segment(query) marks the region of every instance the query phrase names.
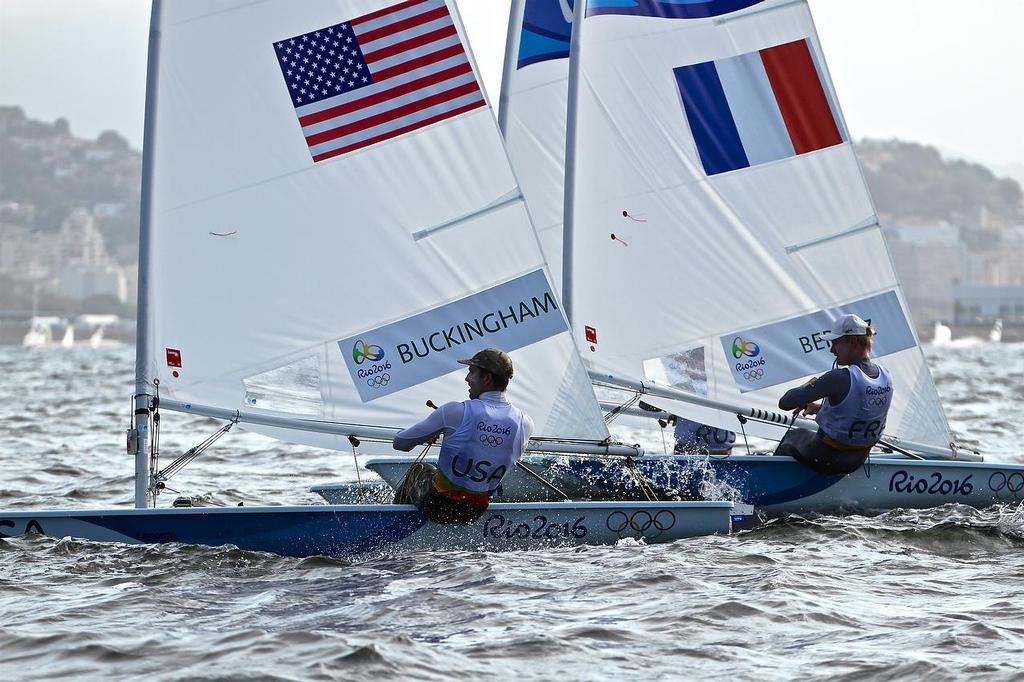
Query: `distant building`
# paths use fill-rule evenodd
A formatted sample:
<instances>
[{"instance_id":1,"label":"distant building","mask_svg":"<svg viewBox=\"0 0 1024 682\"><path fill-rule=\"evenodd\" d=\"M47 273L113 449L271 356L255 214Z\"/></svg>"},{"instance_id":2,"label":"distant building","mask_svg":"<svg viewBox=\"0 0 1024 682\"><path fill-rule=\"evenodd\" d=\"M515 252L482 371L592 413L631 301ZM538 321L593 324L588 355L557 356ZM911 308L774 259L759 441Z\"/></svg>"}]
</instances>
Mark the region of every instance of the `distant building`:
<instances>
[{"instance_id":1,"label":"distant building","mask_svg":"<svg viewBox=\"0 0 1024 682\"><path fill-rule=\"evenodd\" d=\"M94 297L104 296L113 298L122 303L127 302L129 294L126 276L120 267L111 265L102 268L88 267L73 267L65 270L59 276L58 294L66 298L77 300L82 300Z\"/></svg>"},{"instance_id":2,"label":"distant building","mask_svg":"<svg viewBox=\"0 0 1024 682\"><path fill-rule=\"evenodd\" d=\"M38 280L47 276L54 270L56 263L51 241L47 239L41 239L39 234L23 226L0 222L0 273L17 280Z\"/></svg>"},{"instance_id":3,"label":"distant building","mask_svg":"<svg viewBox=\"0 0 1024 682\"><path fill-rule=\"evenodd\" d=\"M96 225L94 216L86 209L76 209L64 221L57 238L61 267L58 277L59 282L58 293L64 297L77 300L98 296L110 296L121 302L127 301L129 295L126 274L108 255L103 237Z\"/></svg>"},{"instance_id":4,"label":"distant building","mask_svg":"<svg viewBox=\"0 0 1024 682\"><path fill-rule=\"evenodd\" d=\"M990 325L997 319L1001 319L1005 324L1012 325L1024 324L1024 286L1009 287L966 285L956 287L954 292L955 324L962 325Z\"/></svg>"},{"instance_id":5,"label":"distant building","mask_svg":"<svg viewBox=\"0 0 1024 682\"><path fill-rule=\"evenodd\" d=\"M971 254L971 262L969 275L964 282L997 287L1017 287L1024 286L1024 226L1015 226L1005 230L999 243L991 248L976 251Z\"/></svg>"},{"instance_id":6,"label":"distant building","mask_svg":"<svg viewBox=\"0 0 1024 682\"><path fill-rule=\"evenodd\" d=\"M970 255L965 245L961 242L960 227L946 223L923 225L900 225L885 228L887 242L901 286L918 323L929 323L935 320L950 320L954 315L953 300L954 287L966 279L970 265Z\"/></svg>"}]
</instances>

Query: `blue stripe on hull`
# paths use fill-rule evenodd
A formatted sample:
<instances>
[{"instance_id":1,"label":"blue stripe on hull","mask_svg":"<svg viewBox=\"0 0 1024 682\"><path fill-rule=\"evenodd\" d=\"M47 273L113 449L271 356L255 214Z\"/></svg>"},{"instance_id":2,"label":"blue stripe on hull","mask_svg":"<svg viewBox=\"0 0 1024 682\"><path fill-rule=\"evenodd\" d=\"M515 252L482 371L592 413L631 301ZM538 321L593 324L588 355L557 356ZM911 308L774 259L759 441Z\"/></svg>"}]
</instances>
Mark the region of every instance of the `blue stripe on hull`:
<instances>
[{"instance_id":1,"label":"blue stripe on hull","mask_svg":"<svg viewBox=\"0 0 1024 682\"><path fill-rule=\"evenodd\" d=\"M706 476L711 475L715 481L727 484L738 491L742 501L772 514L849 511L873 512L899 508L927 508L956 503L982 508L995 504L1019 504L1024 502L1024 465L940 460L915 461L888 457L872 457L868 464L848 476L826 476L814 472L788 457L738 455L726 457L678 456L653 456L633 460L637 468L657 485L698 499ZM577 494L584 484L593 497L619 495L631 482L631 475L618 463L593 460L571 460L568 471L572 475L560 478L549 472L554 482Z\"/></svg>"},{"instance_id":2,"label":"blue stripe on hull","mask_svg":"<svg viewBox=\"0 0 1024 682\"><path fill-rule=\"evenodd\" d=\"M581 544L612 544L625 537L654 542L670 542L682 538L730 532L731 502L629 502L493 504L479 521L468 525L441 525L427 522L422 514L410 505L358 505L237 508L135 509L0 512L0 538L33 532L58 537L68 536L96 541L138 543L178 542L214 546L232 544L249 551L264 551L293 556L319 555L358 556L388 551L465 549L514 550Z\"/></svg>"},{"instance_id":3,"label":"blue stripe on hull","mask_svg":"<svg viewBox=\"0 0 1024 682\"><path fill-rule=\"evenodd\" d=\"M375 551L406 539L426 523L426 518L417 511L401 511L393 513L330 515L314 512L301 512L282 515L260 514L225 517L206 515L167 517L163 522L132 516L108 517L91 521L96 524L144 543L171 541L216 546L230 543L247 550L271 552L291 556L361 554Z\"/></svg>"}]
</instances>

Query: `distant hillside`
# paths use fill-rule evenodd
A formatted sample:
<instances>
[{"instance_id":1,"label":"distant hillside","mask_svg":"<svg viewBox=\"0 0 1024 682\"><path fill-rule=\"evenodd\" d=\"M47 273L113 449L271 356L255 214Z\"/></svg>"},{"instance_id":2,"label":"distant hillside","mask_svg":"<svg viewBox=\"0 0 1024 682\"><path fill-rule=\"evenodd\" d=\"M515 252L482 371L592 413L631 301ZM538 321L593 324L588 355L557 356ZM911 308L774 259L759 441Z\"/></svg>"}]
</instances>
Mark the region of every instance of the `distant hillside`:
<instances>
[{"instance_id":1,"label":"distant hillside","mask_svg":"<svg viewBox=\"0 0 1024 682\"><path fill-rule=\"evenodd\" d=\"M141 174L141 154L116 132L106 131L95 140L86 140L74 137L67 119L60 119L50 124L27 118L20 107L0 107L0 222L13 223L41 231L56 232L71 211L82 207L94 215L111 253L119 262L127 264L136 258Z\"/></svg>"},{"instance_id":2,"label":"distant hillside","mask_svg":"<svg viewBox=\"0 0 1024 682\"><path fill-rule=\"evenodd\" d=\"M865 170L870 189L883 222L932 222L943 220L971 231L1000 232L1008 226L1024 224L1024 193L1017 181L1007 178L998 178L985 166L960 160L945 160L934 147L897 140L879 140L865 139L855 145Z\"/></svg>"},{"instance_id":3,"label":"distant hillside","mask_svg":"<svg viewBox=\"0 0 1024 682\"><path fill-rule=\"evenodd\" d=\"M17 224L41 231L54 232L75 208L86 208L94 215L111 253L122 265L135 261L141 178L141 153L114 131L103 132L95 141L73 137L69 122L62 118L51 124L26 118L21 107L0 107L0 222ZM998 178L985 166L958 160L947 160L933 147L896 140L865 139L856 144L876 204L884 224L946 222L961 226L967 239L982 243L1008 226L1024 224L1024 194L1015 180Z\"/></svg>"}]
</instances>

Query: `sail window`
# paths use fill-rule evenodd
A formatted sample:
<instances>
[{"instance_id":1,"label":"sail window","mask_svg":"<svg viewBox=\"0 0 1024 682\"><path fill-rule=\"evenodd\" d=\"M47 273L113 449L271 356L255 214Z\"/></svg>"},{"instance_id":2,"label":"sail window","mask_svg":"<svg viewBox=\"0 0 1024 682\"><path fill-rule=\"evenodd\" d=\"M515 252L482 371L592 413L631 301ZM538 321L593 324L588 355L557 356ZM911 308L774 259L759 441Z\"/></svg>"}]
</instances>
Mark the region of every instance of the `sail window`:
<instances>
[{"instance_id":1,"label":"sail window","mask_svg":"<svg viewBox=\"0 0 1024 682\"><path fill-rule=\"evenodd\" d=\"M320 377L319 362L317 356L312 356L242 379L245 386L245 404L251 408L271 411L313 416L323 416L323 402L320 389Z\"/></svg>"}]
</instances>

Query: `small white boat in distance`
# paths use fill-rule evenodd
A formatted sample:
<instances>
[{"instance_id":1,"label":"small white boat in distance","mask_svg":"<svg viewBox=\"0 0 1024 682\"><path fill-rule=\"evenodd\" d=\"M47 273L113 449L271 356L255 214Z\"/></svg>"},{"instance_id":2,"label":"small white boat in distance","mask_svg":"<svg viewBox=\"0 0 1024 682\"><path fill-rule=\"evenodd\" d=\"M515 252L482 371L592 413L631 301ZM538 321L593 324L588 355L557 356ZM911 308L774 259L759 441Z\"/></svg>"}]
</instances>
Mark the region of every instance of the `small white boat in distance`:
<instances>
[{"instance_id":1,"label":"small white boat in distance","mask_svg":"<svg viewBox=\"0 0 1024 682\"><path fill-rule=\"evenodd\" d=\"M940 321L936 320L934 323L934 330L932 344L938 346L950 345L952 339L952 332L951 328Z\"/></svg>"},{"instance_id":2,"label":"small white boat in distance","mask_svg":"<svg viewBox=\"0 0 1024 682\"><path fill-rule=\"evenodd\" d=\"M102 345L103 341L104 327L99 325L90 337L88 342L90 347L96 348Z\"/></svg>"},{"instance_id":3,"label":"small white boat in distance","mask_svg":"<svg viewBox=\"0 0 1024 682\"><path fill-rule=\"evenodd\" d=\"M31 319L29 329L22 341L22 345L28 347L40 347L50 345L53 341L53 336L52 325L60 321L55 317L40 317L38 316Z\"/></svg>"},{"instance_id":4,"label":"small white boat in distance","mask_svg":"<svg viewBox=\"0 0 1024 682\"><path fill-rule=\"evenodd\" d=\"M1002 343L1003 323L1001 318L997 318L994 322L993 326L990 331L988 336L988 340L993 343Z\"/></svg>"}]
</instances>

